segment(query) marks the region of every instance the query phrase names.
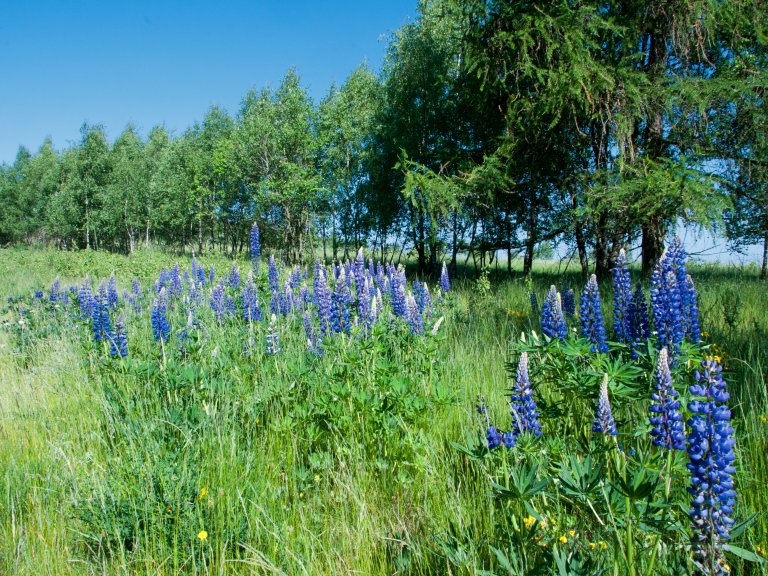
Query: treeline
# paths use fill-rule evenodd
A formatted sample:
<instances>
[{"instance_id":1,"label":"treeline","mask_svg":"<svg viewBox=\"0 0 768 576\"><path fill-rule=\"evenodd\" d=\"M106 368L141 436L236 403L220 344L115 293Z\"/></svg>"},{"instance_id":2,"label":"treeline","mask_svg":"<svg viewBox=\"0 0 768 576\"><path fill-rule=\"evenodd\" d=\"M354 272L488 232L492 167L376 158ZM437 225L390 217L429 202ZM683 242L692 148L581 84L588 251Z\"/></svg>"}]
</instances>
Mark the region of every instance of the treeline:
<instances>
[{"instance_id":1,"label":"treeline","mask_svg":"<svg viewBox=\"0 0 768 576\"><path fill-rule=\"evenodd\" d=\"M196 124L176 138L157 126L143 140L131 125L110 145L102 126L84 125L80 142L60 152L47 140L35 155L21 147L14 164L0 168L0 242L49 242L61 247L129 251L156 244L178 249L242 251L253 220L260 224L266 250L279 251L288 262L322 254L327 259L349 256L354 247L365 245L384 260L413 251L422 274L434 271L441 260L471 259L477 266L492 263L497 254L522 255L528 273L537 247L557 241L570 245L583 270L606 274L622 247L639 243L646 273L660 257L666 237L679 221L724 228L734 248L759 242L768 250L768 122L766 117L768 12L763 4L745 0L607 1L546 2L475 0L435 0L419 3L419 18L393 35L381 74L362 66L315 104L291 70L276 89L248 92L234 116L215 106Z\"/></svg>"}]
</instances>

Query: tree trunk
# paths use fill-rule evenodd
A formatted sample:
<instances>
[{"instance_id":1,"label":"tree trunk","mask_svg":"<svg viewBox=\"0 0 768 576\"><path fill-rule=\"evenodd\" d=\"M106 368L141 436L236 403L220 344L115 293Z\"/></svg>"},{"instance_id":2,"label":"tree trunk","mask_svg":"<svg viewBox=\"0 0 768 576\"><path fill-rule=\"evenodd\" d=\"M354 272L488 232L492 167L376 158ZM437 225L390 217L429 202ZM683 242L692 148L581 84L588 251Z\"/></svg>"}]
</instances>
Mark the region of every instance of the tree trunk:
<instances>
[{"instance_id":1,"label":"tree trunk","mask_svg":"<svg viewBox=\"0 0 768 576\"><path fill-rule=\"evenodd\" d=\"M763 253L761 269L760 274L760 279L765 281L768 265L768 232L764 235L763 244Z\"/></svg>"},{"instance_id":2,"label":"tree trunk","mask_svg":"<svg viewBox=\"0 0 768 576\"><path fill-rule=\"evenodd\" d=\"M642 224L642 277L649 278L656 264L660 259L664 249L664 240L666 233L666 227L659 217L650 217Z\"/></svg>"}]
</instances>

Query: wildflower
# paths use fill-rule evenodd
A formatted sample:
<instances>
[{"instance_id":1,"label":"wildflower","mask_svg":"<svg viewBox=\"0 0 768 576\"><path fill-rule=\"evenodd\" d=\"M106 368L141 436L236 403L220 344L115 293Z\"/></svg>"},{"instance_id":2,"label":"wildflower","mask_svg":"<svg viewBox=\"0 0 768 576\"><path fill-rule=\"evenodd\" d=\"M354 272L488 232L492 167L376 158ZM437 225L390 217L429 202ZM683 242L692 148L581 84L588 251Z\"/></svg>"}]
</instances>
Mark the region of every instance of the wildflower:
<instances>
[{"instance_id":1,"label":"wildflower","mask_svg":"<svg viewBox=\"0 0 768 576\"><path fill-rule=\"evenodd\" d=\"M533 396L528 369L528 356L527 352L522 352L517 369L515 383L511 395L511 413L513 420L513 428L516 434L524 432L530 432L537 436L541 436L541 431L536 403Z\"/></svg>"},{"instance_id":2,"label":"wildflower","mask_svg":"<svg viewBox=\"0 0 768 576\"><path fill-rule=\"evenodd\" d=\"M768 416L764 415L761 415L760 417L761 423L765 425L766 424L768 423Z\"/></svg>"},{"instance_id":3,"label":"wildflower","mask_svg":"<svg viewBox=\"0 0 768 576\"><path fill-rule=\"evenodd\" d=\"M529 297L531 308L531 312L535 315L539 315L539 304L537 294L531 290Z\"/></svg>"},{"instance_id":4,"label":"wildflower","mask_svg":"<svg viewBox=\"0 0 768 576\"><path fill-rule=\"evenodd\" d=\"M559 541L563 544L565 544L568 542L568 538L564 535L562 535L559 537Z\"/></svg>"},{"instance_id":5,"label":"wildflower","mask_svg":"<svg viewBox=\"0 0 768 576\"><path fill-rule=\"evenodd\" d=\"M488 449L491 450L502 444L502 438L495 426L491 424L487 408L487 406L482 398L480 398L480 403L477 407L477 412L484 417L486 428L486 438Z\"/></svg>"},{"instance_id":6,"label":"wildflower","mask_svg":"<svg viewBox=\"0 0 768 576\"><path fill-rule=\"evenodd\" d=\"M602 433L607 435L616 436L617 431L614 419L611 413L611 408L608 393L608 375L606 374L602 382L597 408L596 417L593 423L592 431L596 433Z\"/></svg>"},{"instance_id":7,"label":"wildflower","mask_svg":"<svg viewBox=\"0 0 768 576\"><path fill-rule=\"evenodd\" d=\"M208 539L208 535L207 531L203 530L201 530L198 534L197 536L200 541L203 542Z\"/></svg>"},{"instance_id":8,"label":"wildflower","mask_svg":"<svg viewBox=\"0 0 768 576\"><path fill-rule=\"evenodd\" d=\"M128 357L128 344L124 316L120 315L117 319L115 325L115 329L110 334L109 342L110 346L110 354L113 356Z\"/></svg>"},{"instance_id":9,"label":"wildflower","mask_svg":"<svg viewBox=\"0 0 768 576\"><path fill-rule=\"evenodd\" d=\"M280 353L279 340L276 324L277 317L273 313L270 320L268 332L266 337L267 341L267 347L266 352L270 355L276 355Z\"/></svg>"},{"instance_id":10,"label":"wildflower","mask_svg":"<svg viewBox=\"0 0 768 576\"><path fill-rule=\"evenodd\" d=\"M155 299L152 310L152 324L153 334L156 341L167 341L170 335L170 326L167 319L167 305L165 288L162 288L157 298Z\"/></svg>"},{"instance_id":11,"label":"wildflower","mask_svg":"<svg viewBox=\"0 0 768 576\"><path fill-rule=\"evenodd\" d=\"M172 269L169 277L168 288L168 296L179 296L183 294L183 286L180 271L180 267L177 261Z\"/></svg>"},{"instance_id":12,"label":"wildflower","mask_svg":"<svg viewBox=\"0 0 768 576\"><path fill-rule=\"evenodd\" d=\"M596 277L593 273L581 294L580 309L580 318L582 333L592 344L592 351L600 353L608 351L602 313L601 300Z\"/></svg>"},{"instance_id":13,"label":"wildflower","mask_svg":"<svg viewBox=\"0 0 768 576\"><path fill-rule=\"evenodd\" d=\"M575 537L576 533L575 530L569 530L568 533L572 538Z\"/></svg>"},{"instance_id":14,"label":"wildflower","mask_svg":"<svg viewBox=\"0 0 768 576\"><path fill-rule=\"evenodd\" d=\"M529 515L523 519L523 522L526 528L529 529L535 524L536 520L536 518L530 515Z\"/></svg>"},{"instance_id":15,"label":"wildflower","mask_svg":"<svg viewBox=\"0 0 768 576\"><path fill-rule=\"evenodd\" d=\"M314 281L314 297L317 308L321 338L327 337L331 332L331 297L330 290L327 283L324 270L319 267L319 262L316 262L316 271Z\"/></svg>"},{"instance_id":16,"label":"wildflower","mask_svg":"<svg viewBox=\"0 0 768 576\"><path fill-rule=\"evenodd\" d=\"M241 293L241 302L244 319L248 322L261 321L262 317L261 310L258 303L258 291L253 279L253 273L249 272Z\"/></svg>"},{"instance_id":17,"label":"wildflower","mask_svg":"<svg viewBox=\"0 0 768 576\"><path fill-rule=\"evenodd\" d=\"M632 290L629 270L627 267L627 262L625 250L621 248L615 267L612 271L613 284L614 320L614 330L617 340L621 342L628 343L632 342L632 331L630 311L632 300Z\"/></svg>"},{"instance_id":18,"label":"wildflower","mask_svg":"<svg viewBox=\"0 0 768 576\"><path fill-rule=\"evenodd\" d=\"M258 225L254 220L250 232L250 254L254 272L258 273L261 252L260 241L260 234Z\"/></svg>"},{"instance_id":19,"label":"wildflower","mask_svg":"<svg viewBox=\"0 0 768 576\"><path fill-rule=\"evenodd\" d=\"M236 262L232 262L232 263L228 277L228 283L231 288L235 290L239 289L241 281L241 277L240 273L239 268Z\"/></svg>"},{"instance_id":20,"label":"wildflower","mask_svg":"<svg viewBox=\"0 0 768 576\"><path fill-rule=\"evenodd\" d=\"M632 342L631 353L631 358L636 359L641 345L651 336L650 331L648 311L648 307L641 284L638 281L628 309L630 337Z\"/></svg>"},{"instance_id":21,"label":"wildflower","mask_svg":"<svg viewBox=\"0 0 768 576\"><path fill-rule=\"evenodd\" d=\"M80 319L85 320L92 318L93 308L93 299L90 282L90 279L87 275L83 284L80 288L78 295L78 302L80 309Z\"/></svg>"},{"instance_id":22,"label":"wildflower","mask_svg":"<svg viewBox=\"0 0 768 576\"><path fill-rule=\"evenodd\" d=\"M443 262L439 281L439 285L442 292L446 294L450 292L451 288L449 276L447 267L444 261Z\"/></svg>"},{"instance_id":23,"label":"wildflower","mask_svg":"<svg viewBox=\"0 0 768 576\"><path fill-rule=\"evenodd\" d=\"M200 491L199 499L201 500L206 496L208 492L206 487L202 487Z\"/></svg>"},{"instance_id":24,"label":"wildflower","mask_svg":"<svg viewBox=\"0 0 768 576\"><path fill-rule=\"evenodd\" d=\"M60 280L58 276L54 279L54 282L51 287L49 295L49 302L54 303L60 300L62 296L61 291L60 284Z\"/></svg>"},{"instance_id":25,"label":"wildflower","mask_svg":"<svg viewBox=\"0 0 768 576\"><path fill-rule=\"evenodd\" d=\"M410 328L412 334L417 335L423 334L424 330L422 314L421 313L413 295L409 293L406 302L408 313L407 317Z\"/></svg>"},{"instance_id":26,"label":"wildflower","mask_svg":"<svg viewBox=\"0 0 768 576\"><path fill-rule=\"evenodd\" d=\"M316 334L309 310L304 311L304 326L307 339L308 350L310 353L319 355L322 354L322 350Z\"/></svg>"},{"instance_id":27,"label":"wildflower","mask_svg":"<svg viewBox=\"0 0 768 576\"><path fill-rule=\"evenodd\" d=\"M280 306L280 296L279 273L277 265L273 255L270 255L268 262L268 280L271 297L271 302L270 309L271 313L275 315L280 314L281 311Z\"/></svg>"},{"instance_id":28,"label":"wildflower","mask_svg":"<svg viewBox=\"0 0 768 576\"><path fill-rule=\"evenodd\" d=\"M110 332L110 322L105 283L102 281L98 291L93 300L92 317L92 329L96 342L100 342L108 339Z\"/></svg>"},{"instance_id":29,"label":"wildflower","mask_svg":"<svg viewBox=\"0 0 768 576\"><path fill-rule=\"evenodd\" d=\"M563 292L562 303L563 311L567 317L572 319L575 315L576 306L575 299L575 294L573 289L564 289Z\"/></svg>"},{"instance_id":30,"label":"wildflower","mask_svg":"<svg viewBox=\"0 0 768 576\"><path fill-rule=\"evenodd\" d=\"M405 284L404 271L402 274L397 270L392 276L390 288L391 292L392 304L393 311L397 317L406 319L408 316L408 312L406 298Z\"/></svg>"},{"instance_id":31,"label":"wildflower","mask_svg":"<svg viewBox=\"0 0 768 576\"><path fill-rule=\"evenodd\" d=\"M349 333L351 327L350 322L351 320L350 307L352 299L349 287L346 282L346 271L342 269L340 275L335 282L334 289L331 295L330 310L331 327L334 332L340 332Z\"/></svg>"},{"instance_id":32,"label":"wildflower","mask_svg":"<svg viewBox=\"0 0 768 576\"><path fill-rule=\"evenodd\" d=\"M690 515L693 525L692 543L694 551L694 560L698 568L705 574L722 574L726 572L723 545L729 538L729 530L733 523L732 518L736 495L733 480L735 455L733 449L734 443L734 431L730 423L731 414L726 404L729 397L724 380L721 375L722 367L715 360L703 360L702 365L703 371L696 371L696 383L690 386L691 395L700 398L689 402L688 409L693 415L688 421L690 432L688 438L689 463L687 467L691 474L691 485L688 490L692 495Z\"/></svg>"},{"instance_id":33,"label":"wildflower","mask_svg":"<svg viewBox=\"0 0 768 576\"><path fill-rule=\"evenodd\" d=\"M654 445L668 449L685 450L685 439L683 431L683 420L679 409L680 405L677 392L673 386L672 378L670 370L667 349L663 348L659 354L655 376L656 382L656 390L652 395L652 403L649 409L649 420L653 427L651 433Z\"/></svg>"},{"instance_id":34,"label":"wildflower","mask_svg":"<svg viewBox=\"0 0 768 576\"><path fill-rule=\"evenodd\" d=\"M669 251L666 251L655 267L651 277L651 306L656 334L656 338L659 349L667 347L672 362L676 358L680 344L685 334L682 303L678 278L675 273L673 258L674 254L670 255Z\"/></svg>"},{"instance_id":35,"label":"wildflower","mask_svg":"<svg viewBox=\"0 0 768 576\"><path fill-rule=\"evenodd\" d=\"M224 286L220 283L213 288L209 304L214 313L215 318L219 323L223 321L225 315Z\"/></svg>"},{"instance_id":36,"label":"wildflower","mask_svg":"<svg viewBox=\"0 0 768 576\"><path fill-rule=\"evenodd\" d=\"M702 340L702 334L700 330L698 305L697 298L697 293L691 276L687 275L685 280L684 287L682 294L683 304L686 314L687 323L686 324L686 335L691 342L697 343Z\"/></svg>"},{"instance_id":37,"label":"wildflower","mask_svg":"<svg viewBox=\"0 0 768 576\"><path fill-rule=\"evenodd\" d=\"M555 286L553 284L548 292L541 310L541 324L543 333L547 336L553 339L564 339L567 335L567 328L563 314L560 298Z\"/></svg>"},{"instance_id":38,"label":"wildflower","mask_svg":"<svg viewBox=\"0 0 768 576\"><path fill-rule=\"evenodd\" d=\"M314 475L314 481L315 483L319 483L321 479L319 475L315 474L317 475Z\"/></svg>"},{"instance_id":39,"label":"wildflower","mask_svg":"<svg viewBox=\"0 0 768 576\"><path fill-rule=\"evenodd\" d=\"M766 551L764 551L766 550L759 545L756 545L755 550L757 554L764 555Z\"/></svg>"}]
</instances>

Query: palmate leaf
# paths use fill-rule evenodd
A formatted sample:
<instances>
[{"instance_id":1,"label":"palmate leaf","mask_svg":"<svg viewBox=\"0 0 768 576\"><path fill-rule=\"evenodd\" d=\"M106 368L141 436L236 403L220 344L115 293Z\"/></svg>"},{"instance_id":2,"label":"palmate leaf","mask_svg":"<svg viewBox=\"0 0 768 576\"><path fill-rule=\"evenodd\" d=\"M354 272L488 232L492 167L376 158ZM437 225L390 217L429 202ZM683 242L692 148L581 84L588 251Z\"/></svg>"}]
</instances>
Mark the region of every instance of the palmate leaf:
<instances>
[{"instance_id":1,"label":"palmate leaf","mask_svg":"<svg viewBox=\"0 0 768 576\"><path fill-rule=\"evenodd\" d=\"M549 479L536 480L538 467L533 466L521 465L513 470L510 476L510 486L506 487L496 483L492 484L496 497L525 501L530 499L534 496L543 492L549 482Z\"/></svg>"},{"instance_id":2,"label":"palmate leaf","mask_svg":"<svg viewBox=\"0 0 768 576\"><path fill-rule=\"evenodd\" d=\"M592 497L597 495L597 490L603 477L603 466L595 464L591 456L587 456L582 459L575 455L571 455L567 463L563 463L558 474L560 489L566 495L571 496L583 501L589 500Z\"/></svg>"}]
</instances>

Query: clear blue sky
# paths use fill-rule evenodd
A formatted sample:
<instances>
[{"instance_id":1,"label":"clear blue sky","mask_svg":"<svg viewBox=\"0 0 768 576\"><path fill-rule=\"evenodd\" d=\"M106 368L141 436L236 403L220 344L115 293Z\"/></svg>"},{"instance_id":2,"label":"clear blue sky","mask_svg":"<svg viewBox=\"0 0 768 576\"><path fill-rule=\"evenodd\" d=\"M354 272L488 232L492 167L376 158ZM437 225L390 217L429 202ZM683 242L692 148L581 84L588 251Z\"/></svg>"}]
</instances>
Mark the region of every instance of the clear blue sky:
<instances>
[{"instance_id":1,"label":"clear blue sky","mask_svg":"<svg viewBox=\"0 0 768 576\"><path fill-rule=\"evenodd\" d=\"M234 114L249 88L276 87L287 70L294 66L313 99L320 100L333 82L342 83L350 72L363 61L379 71L387 47L386 37L416 15L416 0L357 1L353 0L208 2L51 0L36 2L4 2L0 22L0 163L12 163L20 144L35 153L47 135L60 150L78 139L81 123L103 124L112 140L131 121L145 134L154 125L163 124L170 130L179 133L201 118L214 103Z\"/></svg>"}]
</instances>

